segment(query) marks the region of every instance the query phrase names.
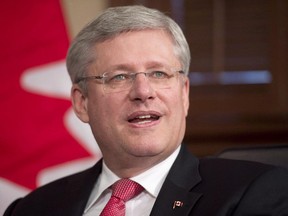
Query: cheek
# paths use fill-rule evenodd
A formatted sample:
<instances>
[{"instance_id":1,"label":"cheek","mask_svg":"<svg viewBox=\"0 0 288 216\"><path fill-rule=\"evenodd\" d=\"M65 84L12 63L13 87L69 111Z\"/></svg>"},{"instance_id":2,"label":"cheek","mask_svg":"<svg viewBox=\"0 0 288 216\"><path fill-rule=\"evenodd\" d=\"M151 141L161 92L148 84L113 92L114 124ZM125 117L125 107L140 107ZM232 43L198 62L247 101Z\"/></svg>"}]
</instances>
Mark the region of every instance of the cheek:
<instances>
[{"instance_id":1,"label":"cheek","mask_svg":"<svg viewBox=\"0 0 288 216\"><path fill-rule=\"evenodd\" d=\"M96 95L89 95L88 98L88 103L87 103L89 119L90 120L89 123L92 127L93 126L98 123L98 124L102 122L102 118L106 115L105 112L105 108L103 107L107 106L104 104L106 103L102 95L94 94Z\"/></svg>"},{"instance_id":2,"label":"cheek","mask_svg":"<svg viewBox=\"0 0 288 216\"><path fill-rule=\"evenodd\" d=\"M184 112L185 112L185 116L189 115L188 114L189 104L190 106L189 96L190 86L189 81L187 78L183 84L182 89L182 96L181 94L182 98L181 96Z\"/></svg>"},{"instance_id":3,"label":"cheek","mask_svg":"<svg viewBox=\"0 0 288 216\"><path fill-rule=\"evenodd\" d=\"M111 128L112 122L111 124L112 118L110 114L109 106L107 107L105 101L99 101L95 102L97 101L93 102L91 100L88 106L89 124L93 133L94 136L98 143L99 144L105 141L107 133L111 132Z\"/></svg>"},{"instance_id":4,"label":"cheek","mask_svg":"<svg viewBox=\"0 0 288 216\"><path fill-rule=\"evenodd\" d=\"M113 95L103 95L105 96L100 96L96 98L93 100L89 101L88 108L89 116L91 120L93 119L94 124L97 124L96 127L99 127L106 124L108 125L116 121L117 119L117 115L118 117L120 112L121 114L121 106L124 102L119 100L119 97L113 97Z\"/></svg>"},{"instance_id":5,"label":"cheek","mask_svg":"<svg viewBox=\"0 0 288 216\"><path fill-rule=\"evenodd\" d=\"M179 94L181 95L177 94L179 95L175 95L174 100L172 100L170 104L172 115L174 116L175 120L175 121L179 121L182 122L186 117L188 113L188 109L187 100L186 96Z\"/></svg>"},{"instance_id":6,"label":"cheek","mask_svg":"<svg viewBox=\"0 0 288 216\"><path fill-rule=\"evenodd\" d=\"M185 117L188 115L189 105L190 104L189 99L189 95L185 94L182 96L182 102L185 115Z\"/></svg>"},{"instance_id":7,"label":"cheek","mask_svg":"<svg viewBox=\"0 0 288 216\"><path fill-rule=\"evenodd\" d=\"M187 92L184 87L181 87L181 89L176 89L178 90L170 94L169 98L169 104L171 108L175 111L179 113L183 111L186 115L189 104L189 100Z\"/></svg>"}]
</instances>

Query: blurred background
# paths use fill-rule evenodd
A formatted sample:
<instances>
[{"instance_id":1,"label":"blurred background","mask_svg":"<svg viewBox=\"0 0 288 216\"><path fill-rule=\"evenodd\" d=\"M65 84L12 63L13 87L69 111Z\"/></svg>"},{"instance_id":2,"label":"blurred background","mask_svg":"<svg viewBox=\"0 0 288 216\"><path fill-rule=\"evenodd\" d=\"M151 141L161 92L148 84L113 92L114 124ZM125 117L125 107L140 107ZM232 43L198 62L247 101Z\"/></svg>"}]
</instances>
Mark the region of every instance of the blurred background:
<instances>
[{"instance_id":1,"label":"blurred background","mask_svg":"<svg viewBox=\"0 0 288 216\"><path fill-rule=\"evenodd\" d=\"M0 67L2 80L1 91L0 175L0 215L12 200L27 193L33 189L52 180L92 165L101 155L88 127L77 120L73 113L69 99L70 81L65 68L65 57L70 42L84 25L98 15L101 11L110 6L138 4L159 9L174 19L182 28L190 45L192 56L190 72L190 108L187 123L187 131L184 142L196 156L202 157L214 155L227 148L238 147L282 145L288 142L288 0L126 0L28 0L24 1L16 0L0 2L1 50Z\"/></svg>"}]
</instances>

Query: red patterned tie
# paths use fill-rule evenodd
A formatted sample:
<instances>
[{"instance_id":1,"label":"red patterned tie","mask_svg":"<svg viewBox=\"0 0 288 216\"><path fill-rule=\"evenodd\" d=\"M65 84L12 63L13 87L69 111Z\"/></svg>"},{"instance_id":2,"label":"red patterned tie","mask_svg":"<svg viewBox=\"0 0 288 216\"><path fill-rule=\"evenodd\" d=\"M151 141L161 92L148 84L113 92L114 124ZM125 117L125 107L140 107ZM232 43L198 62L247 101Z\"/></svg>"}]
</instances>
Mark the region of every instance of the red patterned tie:
<instances>
[{"instance_id":1,"label":"red patterned tie","mask_svg":"<svg viewBox=\"0 0 288 216\"><path fill-rule=\"evenodd\" d=\"M112 186L112 195L110 199L101 213L100 216L125 216L125 202L131 199L136 196L143 191L143 187L137 183L129 179L122 179L115 182Z\"/></svg>"}]
</instances>

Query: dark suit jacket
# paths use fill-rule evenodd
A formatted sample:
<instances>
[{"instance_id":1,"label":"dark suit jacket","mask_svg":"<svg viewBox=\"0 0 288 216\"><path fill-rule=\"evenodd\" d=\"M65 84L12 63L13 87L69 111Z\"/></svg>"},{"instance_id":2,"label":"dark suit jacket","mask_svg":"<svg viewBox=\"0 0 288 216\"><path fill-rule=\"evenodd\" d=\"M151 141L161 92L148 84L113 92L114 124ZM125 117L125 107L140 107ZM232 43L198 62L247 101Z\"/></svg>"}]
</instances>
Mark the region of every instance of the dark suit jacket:
<instances>
[{"instance_id":1,"label":"dark suit jacket","mask_svg":"<svg viewBox=\"0 0 288 216\"><path fill-rule=\"evenodd\" d=\"M189 153L183 146L169 173L158 196L151 213L152 216L163 216L176 215L180 216L191 215L195 216L254 215L288 215L288 174L287 170L257 163L219 159L201 159L200 161ZM93 167L82 172L56 181L39 188L22 199L16 200L6 211L4 215L23 216L80 216L82 215L91 191L101 171L101 161Z\"/></svg>"}]
</instances>

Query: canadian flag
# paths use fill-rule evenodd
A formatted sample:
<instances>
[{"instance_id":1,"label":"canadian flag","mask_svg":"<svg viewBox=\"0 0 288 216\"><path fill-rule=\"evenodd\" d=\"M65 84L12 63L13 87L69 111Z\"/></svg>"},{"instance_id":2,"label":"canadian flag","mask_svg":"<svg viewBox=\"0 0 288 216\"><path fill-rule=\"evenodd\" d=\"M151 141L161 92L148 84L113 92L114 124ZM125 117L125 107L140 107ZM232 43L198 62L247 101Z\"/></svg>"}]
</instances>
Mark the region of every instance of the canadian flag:
<instances>
[{"instance_id":1,"label":"canadian flag","mask_svg":"<svg viewBox=\"0 0 288 216\"><path fill-rule=\"evenodd\" d=\"M100 157L100 152L88 126L77 119L72 110L69 97L71 84L65 66L65 58L69 42L59 0L15 0L11 1L1 1L0 6L0 25L1 29L0 38L1 47L0 58L1 81L0 88L1 131L0 136L0 216L13 200L26 194L37 187L65 175L84 169L97 161Z\"/></svg>"}]
</instances>

